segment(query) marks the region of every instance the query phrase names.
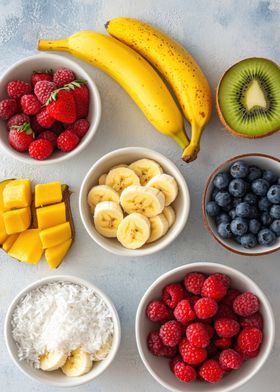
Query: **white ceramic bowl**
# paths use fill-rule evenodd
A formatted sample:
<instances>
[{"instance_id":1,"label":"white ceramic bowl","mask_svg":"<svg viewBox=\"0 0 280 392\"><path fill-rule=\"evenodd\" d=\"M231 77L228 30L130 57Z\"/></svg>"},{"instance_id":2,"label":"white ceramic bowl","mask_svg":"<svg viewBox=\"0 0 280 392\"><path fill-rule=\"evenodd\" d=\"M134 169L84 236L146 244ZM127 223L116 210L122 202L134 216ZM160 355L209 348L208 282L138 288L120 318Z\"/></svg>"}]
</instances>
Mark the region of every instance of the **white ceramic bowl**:
<instances>
[{"instance_id":1,"label":"white ceramic bowl","mask_svg":"<svg viewBox=\"0 0 280 392\"><path fill-rule=\"evenodd\" d=\"M164 248L172 242L180 233L183 229L188 218L190 206L190 198L188 188L184 178L177 167L168 158L157 152L146 148L136 147L129 147L121 149L115 150L107 154L100 159L91 167L82 183L80 192L79 201L80 214L84 225L91 238L102 247L112 253L124 256L142 256L154 253ZM89 191L94 185L98 185L98 179L102 174L106 173L114 166L123 163L129 164L141 158L147 158L157 161L162 167L164 172L173 176L177 181L179 190L178 195L175 201L172 205L176 214L176 220L165 236L154 242L155 243L146 244L139 249L134 250L126 249L115 239L106 238L99 234L96 230L93 223L93 218L87 202L87 196Z\"/></svg>"},{"instance_id":2,"label":"white ceramic bowl","mask_svg":"<svg viewBox=\"0 0 280 392\"><path fill-rule=\"evenodd\" d=\"M38 381L52 386L61 387L72 387L84 384L95 379L108 368L115 357L119 347L121 336L121 329L118 314L111 300L99 289L91 283L77 277L65 275L59 275L44 278L34 282L22 290L13 300L8 309L6 316L4 328L4 335L7 348L12 359L16 366L27 376ZM21 361L18 359L16 343L13 339L11 329L11 318L19 300L23 297L30 291L45 284L58 281L59 282L63 281L82 285L94 290L98 296L102 298L110 310L112 316L114 327L114 331L112 347L107 357L103 361L97 362L89 373L79 377L67 377L60 371L47 372L31 367L25 360Z\"/></svg>"},{"instance_id":3,"label":"white ceramic bowl","mask_svg":"<svg viewBox=\"0 0 280 392\"><path fill-rule=\"evenodd\" d=\"M30 81L32 72L33 70L50 69L55 70L60 67L64 67L69 68L74 71L78 79L83 79L87 80L90 93L90 105L88 117L88 121L90 122L90 127L87 133L82 139L78 146L71 152L65 153L57 151L48 159L40 161L35 160L29 157L28 153L20 153L10 147L8 140L8 132L5 132L6 128L6 124L4 120L0 120L1 131L0 136L0 145L5 152L17 159L29 164L44 165L56 163L64 161L73 157L80 153L90 142L94 136L99 125L101 114L101 103L99 93L95 83L84 69L74 61L66 57L52 54L40 54L22 59L7 69L7 70L0 78L0 99L3 99L7 97L6 90L6 86L9 81L17 79L21 80Z\"/></svg>"},{"instance_id":4,"label":"white ceramic bowl","mask_svg":"<svg viewBox=\"0 0 280 392\"><path fill-rule=\"evenodd\" d=\"M259 287L247 276L235 269L220 264L201 262L197 263L188 264L172 270L162 275L148 288L140 302L138 307L135 324L137 347L142 360L147 369L154 378L163 386L169 390L176 392L229 392L241 386L254 376L260 369L268 357L273 345L275 333L275 323L272 310L267 298ZM147 347L147 337L148 333L156 328L155 323L149 321L146 315L146 307L150 301L160 297L162 289L168 284L183 280L184 276L191 271L199 271L207 274L216 273L223 273L229 275L232 281L232 286L243 291L250 291L257 295L260 300L261 306L260 310L263 316L264 322L264 336L262 345L258 357L244 363L241 368L224 377L222 381L216 384L212 384L196 381L189 384L185 384L179 381L169 369L169 363L167 359L153 356L149 351Z\"/></svg>"},{"instance_id":5,"label":"white ceramic bowl","mask_svg":"<svg viewBox=\"0 0 280 392\"><path fill-rule=\"evenodd\" d=\"M239 155L231 158L220 165L212 172L207 181L203 195L202 206L203 216L205 225L212 237L222 246L236 254L248 256L253 256L266 255L278 251L280 248L280 237L277 238L274 245L267 247L259 245L252 249L246 249L231 239L222 239L218 234L214 218L210 217L206 212L206 203L210 200L213 189L213 180L216 175L221 172L226 171L229 169L232 163L238 160L243 160L251 165L259 166L262 169L268 169L272 171L280 177L280 160L275 157L259 153L249 153L247 154Z\"/></svg>"}]
</instances>

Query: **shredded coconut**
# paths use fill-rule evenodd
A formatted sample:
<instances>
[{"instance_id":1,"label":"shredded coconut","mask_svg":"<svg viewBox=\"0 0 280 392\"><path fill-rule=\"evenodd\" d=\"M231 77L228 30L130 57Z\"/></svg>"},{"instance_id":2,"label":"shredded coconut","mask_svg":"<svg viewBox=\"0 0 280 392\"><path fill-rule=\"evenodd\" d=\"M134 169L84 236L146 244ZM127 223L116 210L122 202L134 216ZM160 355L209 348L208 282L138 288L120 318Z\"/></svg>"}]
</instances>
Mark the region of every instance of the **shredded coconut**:
<instances>
[{"instance_id":1,"label":"shredded coconut","mask_svg":"<svg viewBox=\"0 0 280 392\"><path fill-rule=\"evenodd\" d=\"M25 360L31 365L37 368L39 367L39 357L47 351L51 352L55 350L60 350L68 354L72 351L79 347L84 351L93 354L99 350L113 334L113 322L110 310L103 300L93 290L86 287L71 283L65 282L56 282L44 285L31 291L24 297L19 302L12 316L12 334L18 349L18 355L20 360Z\"/></svg>"}]
</instances>

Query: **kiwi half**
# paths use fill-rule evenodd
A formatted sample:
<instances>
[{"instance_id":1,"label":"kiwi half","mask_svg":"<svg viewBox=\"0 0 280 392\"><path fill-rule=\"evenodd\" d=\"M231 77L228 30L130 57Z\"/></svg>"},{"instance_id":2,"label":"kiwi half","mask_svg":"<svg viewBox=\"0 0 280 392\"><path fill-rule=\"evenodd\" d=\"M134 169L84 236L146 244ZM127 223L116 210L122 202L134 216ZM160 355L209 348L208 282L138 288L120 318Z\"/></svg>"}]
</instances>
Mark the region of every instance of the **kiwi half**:
<instances>
[{"instance_id":1,"label":"kiwi half","mask_svg":"<svg viewBox=\"0 0 280 392\"><path fill-rule=\"evenodd\" d=\"M249 138L253 138L264 137L280 129L280 69L278 65L268 59L260 58L249 58L239 62L227 70L221 79L216 94L217 111L222 122L229 131L238 136Z\"/></svg>"}]
</instances>

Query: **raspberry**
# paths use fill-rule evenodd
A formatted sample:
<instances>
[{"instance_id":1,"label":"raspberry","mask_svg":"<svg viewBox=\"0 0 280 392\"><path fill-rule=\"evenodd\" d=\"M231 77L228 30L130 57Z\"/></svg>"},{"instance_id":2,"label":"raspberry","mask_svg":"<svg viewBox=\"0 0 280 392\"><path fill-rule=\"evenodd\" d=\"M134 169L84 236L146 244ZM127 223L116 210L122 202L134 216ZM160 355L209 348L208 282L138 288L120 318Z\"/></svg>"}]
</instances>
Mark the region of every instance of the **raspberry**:
<instances>
[{"instance_id":1,"label":"raspberry","mask_svg":"<svg viewBox=\"0 0 280 392\"><path fill-rule=\"evenodd\" d=\"M251 316L249 316L245 318L240 317L239 321L242 328L248 328L253 327L257 328L261 330L263 329L263 320L262 315L258 312L256 313L255 313Z\"/></svg>"},{"instance_id":2,"label":"raspberry","mask_svg":"<svg viewBox=\"0 0 280 392\"><path fill-rule=\"evenodd\" d=\"M52 72L53 74L52 70L48 70L44 71L33 71L32 75L31 80L32 85L35 86L37 82L45 80L50 81L52 81L53 77Z\"/></svg>"},{"instance_id":3,"label":"raspberry","mask_svg":"<svg viewBox=\"0 0 280 392\"><path fill-rule=\"evenodd\" d=\"M241 352L239 352L242 357L243 361L246 361L254 358L258 356L259 354L259 349L258 349L254 351L248 352L249 351L245 352L240 351L241 350L237 348L237 351L239 351Z\"/></svg>"},{"instance_id":4,"label":"raspberry","mask_svg":"<svg viewBox=\"0 0 280 392\"><path fill-rule=\"evenodd\" d=\"M152 331L154 332L150 332L148 336L147 341L148 348L151 353L156 356L160 356L168 358L172 358L176 355L177 351L176 348L173 348L165 346L162 341L159 334L159 331Z\"/></svg>"},{"instance_id":5,"label":"raspberry","mask_svg":"<svg viewBox=\"0 0 280 392\"><path fill-rule=\"evenodd\" d=\"M250 292L244 292L244 293L237 296L233 303L233 309L235 313L243 317L251 316L259 310L259 301L257 297L253 294Z\"/></svg>"},{"instance_id":6,"label":"raspberry","mask_svg":"<svg viewBox=\"0 0 280 392\"><path fill-rule=\"evenodd\" d=\"M59 87L63 87L66 84L70 83L76 79L76 77L73 71L69 69L65 68L58 68L55 72L53 76L53 80L55 84Z\"/></svg>"},{"instance_id":7,"label":"raspberry","mask_svg":"<svg viewBox=\"0 0 280 392\"><path fill-rule=\"evenodd\" d=\"M229 338L221 338L214 340L214 344L217 348L222 349L226 349L230 347L232 343L232 340Z\"/></svg>"},{"instance_id":8,"label":"raspberry","mask_svg":"<svg viewBox=\"0 0 280 392\"><path fill-rule=\"evenodd\" d=\"M224 373L219 364L216 360L212 359L208 359L210 360L205 361L199 370L199 374L202 379L210 383L215 383L220 382L222 378Z\"/></svg>"},{"instance_id":9,"label":"raspberry","mask_svg":"<svg viewBox=\"0 0 280 392\"><path fill-rule=\"evenodd\" d=\"M214 299L210 298L201 298L195 303L194 308L196 314L199 319L206 319L212 317L216 314L218 310L218 306L216 301Z\"/></svg>"},{"instance_id":10,"label":"raspberry","mask_svg":"<svg viewBox=\"0 0 280 392\"><path fill-rule=\"evenodd\" d=\"M195 369L191 366L184 364L184 362L180 361L179 363L178 361L174 367L174 373L175 375L180 381L188 383L189 382L196 380L196 373Z\"/></svg>"},{"instance_id":11,"label":"raspberry","mask_svg":"<svg viewBox=\"0 0 280 392\"><path fill-rule=\"evenodd\" d=\"M14 81L10 81L7 85L7 92L9 96L10 97L16 99L20 98L24 95L33 93L32 92L32 88L30 84L26 82L19 80L12 80Z\"/></svg>"},{"instance_id":12,"label":"raspberry","mask_svg":"<svg viewBox=\"0 0 280 392\"><path fill-rule=\"evenodd\" d=\"M226 349L221 352L219 358L219 362L222 369L239 369L241 366L242 362L242 358L240 354L234 350L232 349Z\"/></svg>"},{"instance_id":13,"label":"raspberry","mask_svg":"<svg viewBox=\"0 0 280 392\"><path fill-rule=\"evenodd\" d=\"M38 100L35 95L31 94L27 95L23 95L21 98L20 102L23 112L28 115L33 115L38 114L41 109L41 104Z\"/></svg>"},{"instance_id":14,"label":"raspberry","mask_svg":"<svg viewBox=\"0 0 280 392\"><path fill-rule=\"evenodd\" d=\"M29 154L31 158L38 160L42 160L46 159L52 155L53 151L53 147L50 141L42 139L40 139L32 142L29 147Z\"/></svg>"},{"instance_id":15,"label":"raspberry","mask_svg":"<svg viewBox=\"0 0 280 392\"><path fill-rule=\"evenodd\" d=\"M54 124L55 120L55 119L51 117L48 113L47 108L43 108L40 112L40 113L37 114L36 119L39 125L44 128L49 128Z\"/></svg>"},{"instance_id":16,"label":"raspberry","mask_svg":"<svg viewBox=\"0 0 280 392\"><path fill-rule=\"evenodd\" d=\"M45 130L45 128L44 128L39 124L37 120L37 116L40 116L41 112L36 116L34 117L30 117L30 121L31 127L35 134L38 134Z\"/></svg>"},{"instance_id":17,"label":"raspberry","mask_svg":"<svg viewBox=\"0 0 280 392\"><path fill-rule=\"evenodd\" d=\"M177 355L169 361L169 366L172 373L174 373L174 368L177 363L182 361L182 359L180 355Z\"/></svg>"},{"instance_id":18,"label":"raspberry","mask_svg":"<svg viewBox=\"0 0 280 392\"><path fill-rule=\"evenodd\" d=\"M87 119L79 119L81 120L77 120L71 127L72 128L71 130L81 139L87 132L89 128L90 124Z\"/></svg>"},{"instance_id":19,"label":"raspberry","mask_svg":"<svg viewBox=\"0 0 280 392\"><path fill-rule=\"evenodd\" d=\"M187 297L189 300L192 306L194 307L194 306L199 299L201 299L201 297L197 295L193 295L189 297Z\"/></svg>"},{"instance_id":20,"label":"raspberry","mask_svg":"<svg viewBox=\"0 0 280 392\"><path fill-rule=\"evenodd\" d=\"M207 355L207 350L204 348L193 347L188 341L185 337L179 344L179 351L183 359L183 361L191 365L196 365L202 362L206 359Z\"/></svg>"},{"instance_id":21,"label":"raspberry","mask_svg":"<svg viewBox=\"0 0 280 392\"><path fill-rule=\"evenodd\" d=\"M164 344L165 345L169 347L174 347L178 345L182 337L182 330L181 325L178 321L174 320L171 320L162 325L160 329L160 336Z\"/></svg>"},{"instance_id":22,"label":"raspberry","mask_svg":"<svg viewBox=\"0 0 280 392\"><path fill-rule=\"evenodd\" d=\"M175 283L176 284L171 284L165 287L164 288L162 292L162 299L164 303L172 309L174 309L181 300L183 299L184 295L184 290L181 284Z\"/></svg>"},{"instance_id":23,"label":"raspberry","mask_svg":"<svg viewBox=\"0 0 280 392\"><path fill-rule=\"evenodd\" d=\"M229 288L231 282L230 277L224 274L220 273L216 273L211 276L214 276L219 279L223 282L227 289Z\"/></svg>"},{"instance_id":24,"label":"raspberry","mask_svg":"<svg viewBox=\"0 0 280 392\"><path fill-rule=\"evenodd\" d=\"M226 338L230 338L238 334L240 327L239 323L235 320L228 318L222 318L215 321L214 327L218 336Z\"/></svg>"},{"instance_id":25,"label":"raspberry","mask_svg":"<svg viewBox=\"0 0 280 392\"><path fill-rule=\"evenodd\" d=\"M178 303L174 311L174 317L180 322L185 325L190 321L194 320L196 316L195 317L195 313L192 308L189 300L185 299Z\"/></svg>"},{"instance_id":26,"label":"raspberry","mask_svg":"<svg viewBox=\"0 0 280 392\"><path fill-rule=\"evenodd\" d=\"M206 277L203 273L197 272L192 272L188 274L187 274L184 279L184 284L186 288L190 293L197 294L201 294L201 290Z\"/></svg>"},{"instance_id":27,"label":"raspberry","mask_svg":"<svg viewBox=\"0 0 280 392\"><path fill-rule=\"evenodd\" d=\"M34 93L38 99L42 104L45 104L49 98L51 94L57 87L58 86L54 83L55 82L43 80L45 81L41 81L37 82L34 88Z\"/></svg>"},{"instance_id":28,"label":"raspberry","mask_svg":"<svg viewBox=\"0 0 280 392\"><path fill-rule=\"evenodd\" d=\"M234 301L237 296L241 294L240 290L229 288L226 295L222 300L221 302L224 304L229 306L232 307Z\"/></svg>"},{"instance_id":29,"label":"raspberry","mask_svg":"<svg viewBox=\"0 0 280 392\"><path fill-rule=\"evenodd\" d=\"M46 130L40 133L37 139L42 139L49 140L55 149L57 145L57 136L54 132Z\"/></svg>"},{"instance_id":30,"label":"raspberry","mask_svg":"<svg viewBox=\"0 0 280 392\"><path fill-rule=\"evenodd\" d=\"M79 144L80 140L76 134L70 131L68 131L66 130L59 135L57 141L57 148L64 152L68 152L71 151L76 148L77 145Z\"/></svg>"},{"instance_id":31,"label":"raspberry","mask_svg":"<svg viewBox=\"0 0 280 392\"><path fill-rule=\"evenodd\" d=\"M220 276L214 275L210 275L204 282L201 293L203 297L209 297L217 301L221 300L226 294L227 292L227 286L224 281Z\"/></svg>"},{"instance_id":32,"label":"raspberry","mask_svg":"<svg viewBox=\"0 0 280 392\"><path fill-rule=\"evenodd\" d=\"M238 348L243 352L250 352L258 350L259 347L262 341L263 334L262 333L260 329L256 328L246 328L242 330L238 336L237 341Z\"/></svg>"},{"instance_id":33,"label":"raspberry","mask_svg":"<svg viewBox=\"0 0 280 392\"><path fill-rule=\"evenodd\" d=\"M18 110L18 105L16 100L14 99L4 99L0 101L0 119L5 120L7 120L15 114Z\"/></svg>"},{"instance_id":34,"label":"raspberry","mask_svg":"<svg viewBox=\"0 0 280 392\"><path fill-rule=\"evenodd\" d=\"M8 130L11 130L11 128L22 126L23 124L27 124L30 123L30 120L28 116L23 113L19 114L17 114L11 117L8 122L7 124Z\"/></svg>"},{"instance_id":35,"label":"raspberry","mask_svg":"<svg viewBox=\"0 0 280 392\"><path fill-rule=\"evenodd\" d=\"M163 302L155 300L149 303L146 310L146 314L149 320L156 322L160 322L165 320L169 318L170 314L166 306Z\"/></svg>"},{"instance_id":36,"label":"raspberry","mask_svg":"<svg viewBox=\"0 0 280 392\"><path fill-rule=\"evenodd\" d=\"M237 316L234 313L230 306L224 304L220 304L218 310L217 315L216 313L215 319L226 318L231 318L237 320Z\"/></svg>"},{"instance_id":37,"label":"raspberry","mask_svg":"<svg viewBox=\"0 0 280 392\"><path fill-rule=\"evenodd\" d=\"M207 331L210 338L211 340L212 338L215 333L215 331L213 327L212 326L212 325L205 323L204 324L204 325Z\"/></svg>"},{"instance_id":38,"label":"raspberry","mask_svg":"<svg viewBox=\"0 0 280 392\"><path fill-rule=\"evenodd\" d=\"M197 323L193 323L188 326L186 330L186 336L189 342L192 346L197 347L204 348L208 346L210 342L210 337L206 328L205 324L198 322Z\"/></svg>"}]
</instances>

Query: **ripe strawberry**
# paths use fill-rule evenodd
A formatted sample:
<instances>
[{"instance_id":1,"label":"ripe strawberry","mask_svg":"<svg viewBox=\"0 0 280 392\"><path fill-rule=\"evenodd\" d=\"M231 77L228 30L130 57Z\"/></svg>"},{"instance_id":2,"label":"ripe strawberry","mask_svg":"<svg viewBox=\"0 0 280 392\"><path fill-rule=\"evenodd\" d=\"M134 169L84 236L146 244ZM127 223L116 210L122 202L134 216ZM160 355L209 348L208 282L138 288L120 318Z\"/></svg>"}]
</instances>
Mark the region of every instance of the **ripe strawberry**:
<instances>
[{"instance_id":1,"label":"ripe strawberry","mask_svg":"<svg viewBox=\"0 0 280 392\"><path fill-rule=\"evenodd\" d=\"M262 315L258 312L250 316L244 318L240 317L239 320L241 327L244 328L252 327L259 328L261 331L263 328L263 320Z\"/></svg>"},{"instance_id":2,"label":"ripe strawberry","mask_svg":"<svg viewBox=\"0 0 280 392\"><path fill-rule=\"evenodd\" d=\"M239 323L235 320L227 318L222 318L215 321L214 327L216 331L216 332L219 337L230 338L238 334L240 327Z\"/></svg>"},{"instance_id":3,"label":"ripe strawberry","mask_svg":"<svg viewBox=\"0 0 280 392\"><path fill-rule=\"evenodd\" d=\"M235 313L243 317L251 316L259 310L259 301L258 299L255 295L250 292L245 292L236 297L233 303L233 309Z\"/></svg>"},{"instance_id":4,"label":"ripe strawberry","mask_svg":"<svg viewBox=\"0 0 280 392\"><path fill-rule=\"evenodd\" d=\"M241 366L242 362L242 358L240 354L234 350L232 349L226 349L221 352L219 356L219 362L222 369L239 369Z\"/></svg>"},{"instance_id":5,"label":"ripe strawberry","mask_svg":"<svg viewBox=\"0 0 280 392\"><path fill-rule=\"evenodd\" d=\"M89 90L87 86L87 82L84 80L77 80L71 83L70 83L63 87L72 92L75 101L76 107L77 119L80 119L85 118L88 116L89 104Z\"/></svg>"},{"instance_id":6,"label":"ripe strawberry","mask_svg":"<svg viewBox=\"0 0 280 392\"><path fill-rule=\"evenodd\" d=\"M169 318L170 314L170 313L166 306L163 302L156 300L154 300L149 303L146 310L146 314L149 320L156 322L159 322L164 321Z\"/></svg>"},{"instance_id":7,"label":"ripe strawberry","mask_svg":"<svg viewBox=\"0 0 280 392\"><path fill-rule=\"evenodd\" d=\"M67 152L71 151L76 148L77 145L79 144L80 140L76 134L70 131L66 130L59 135L57 141L57 148L64 152Z\"/></svg>"},{"instance_id":8,"label":"ripe strawberry","mask_svg":"<svg viewBox=\"0 0 280 392\"><path fill-rule=\"evenodd\" d=\"M41 104L38 100L35 95L31 94L27 95L23 95L21 98L20 102L22 110L25 114L30 115L36 115L41 109Z\"/></svg>"},{"instance_id":9,"label":"ripe strawberry","mask_svg":"<svg viewBox=\"0 0 280 392\"><path fill-rule=\"evenodd\" d=\"M226 349L230 347L232 343L232 340L229 338L221 338L214 340L214 344L217 348L222 349Z\"/></svg>"},{"instance_id":10,"label":"ripe strawberry","mask_svg":"<svg viewBox=\"0 0 280 392\"><path fill-rule=\"evenodd\" d=\"M211 275L205 280L202 288L201 295L204 297L209 297L217 301L219 301L226 295L227 291L227 284L224 279L221 278L221 276L216 276L220 274L215 274L217 275Z\"/></svg>"},{"instance_id":11,"label":"ripe strawberry","mask_svg":"<svg viewBox=\"0 0 280 392\"><path fill-rule=\"evenodd\" d=\"M174 316L177 320L178 321L184 325L185 325L190 321L194 320L196 316L194 311L193 310L189 300L187 299L183 299L185 300L181 300L177 305L174 311Z\"/></svg>"},{"instance_id":12,"label":"ripe strawberry","mask_svg":"<svg viewBox=\"0 0 280 392\"><path fill-rule=\"evenodd\" d=\"M259 347L262 341L263 335L261 330L257 328L246 328L242 330L238 336L237 341L238 348L243 352L250 352L258 350Z\"/></svg>"},{"instance_id":13,"label":"ripe strawberry","mask_svg":"<svg viewBox=\"0 0 280 392\"><path fill-rule=\"evenodd\" d=\"M188 383L193 381L196 380L196 373L195 369L191 366L187 365L182 361L178 361L174 367L174 373L175 375L180 381Z\"/></svg>"},{"instance_id":14,"label":"ripe strawberry","mask_svg":"<svg viewBox=\"0 0 280 392\"><path fill-rule=\"evenodd\" d=\"M153 355L162 357L171 358L176 357L174 356L178 353L177 352L176 348L168 347L164 345L160 337L159 332L160 331L153 331L151 332L150 332L147 338L147 345L149 350Z\"/></svg>"},{"instance_id":15,"label":"ripe strawberry","mask_svg":"<svg viewBox=\"0 0 280 392\"><path fill-rule=\"evenodd\" d=\"M214 299L210 298L201 298L195 303L194 308L196 314L199 319L207 319L214 316L217 312L218 311L218 307L217 303Z\"/></svg>"},{"instance_id":16,"label":"ripe strawberry","mask_svg":"<svg viewBox=\"0 0 280 392\"><path fill-rule=\"evenodd\" d=\"M55 149L57 146L57 135L52 131L47 130L40 133L37 139L42 139L49 140Z\"/></svg>"},{"instance_id":17,"label":"ripe strawberry","mask_svg":"<svg viewBox=\"0 0 280 392\"><path fill-rule=\"evenodd\" d=\"M45 80L50 81L54 80L53 79L53 71L51 70L47 70L43 71L33 71L31 79L31 84L32 82L33 88L35 86L37 82Z\"/></svg>"},{"instance_id":18,"label":"ripe strawberry","mask_svg":"<svg viewBox=\"0 0 280 392\"><path fill-rule=\"evenodd\" d=\"M69 91L63 90L56 90L51 94L50 98L47 102L47 111L50 116L59 121L66 123L72 123L76 121L76 110L75 101L72 95Z\"/></svg>"},{"instance_id":19,"label":"ripe strawberry","mask_svg":"<svg viewBox=\"0 0 280 392\"><path fill-rule=\"evenodd\" d=\"M17 114L11 117L8 122L7 125L8 130L9 130L14 127L22 126L24 124L30 124L30 120L28 116L23 113L19 114Z\"/></svg>"},{"instance_id":20,"label":"ripe strawberry","mask_svg":"<svg viewBox=\"0 0 280 392\"><path fill-rule=\"evenodd\" d=\"M86 134L89 128L90 124L87 119L79 119L72 125L67 129L72 128L71 131L75 133L80 139Z\"/></svg>"},{"instance_id":21,"label":"ripe strawberry","mask_svg":"<svg viewBox=\"0 0 280 392\"><path fill-rule=\"evenodd\" d=\"M206 381L211 383L215 383L220 382L222 378L224 373L219 364L216 360L212 359L208 359L210 360L205 361L201 367L200 366L199 374L202 379Z\"/></svg>"},{"instance_id":22,"label":"ripe strawberry","mask_svg":"<svg viewBox=\"0 0 280 392\"><path fill-rule=\"evenodd\" d=\"M189 325L186 330L186 336L190 344L195 347L199 347L204 348L208 346L210 342L210 337L206 328L205 324L198 322Z\"/></svg>"},{"instance_id":23,"label":"ripe strawberry","mask_svg":"<svg viewBox=\"0 0 280 392\"><path fill-rule=\"evenodd\" d=\"M161 326L160 331L160 336L164 344L169 347L174 347L178 345L181 339L182 335L182 329L181 325L178 321L174 320L170 320L172 321L168 321Z\"/></svg>"},{"instance_id":24,"label":"ripe strawberry","mask_svg":"<svg viewBox=\"0 0 280 392\"><path fill-rule=\"evenodd\" d=\"M34 139L34 136L31 128L29 123L25 123L24 125L12 127L8 135L9 141L9 143L13 149L20 152L24 152L28 150L30 146Z\"/></svg>"},{"instance_id":25,"label":"ripe strawberry","mask_svg":"<svg viewBox=\"0 0 280 392\"><path fill-rule=\"evenodd\" d=\"M69 69L65 68L58 68L55 72L53 76L53 80L57 85L58 87L62 87L65 85L70 83L76 79L76 77L73 71Z\"/></svg>"},{"instance_id":26,"label":"ripe strawberry","mask_svg":"<svg viewBox=\"0 0 280 392\"><path fill-rule=\"evenodd\" d=\"M40 112L40 113L37 114L36 119L37 123L43 128L49 128L55 123L55 119L49 115L47 108L43 108Z\"/></svg>"},{"instance_id":27,"label":"ripe strawberry","mask_svg":"<svg viewBox=\"0 0 280 392\"><path fill-rule=\"evenodd\" d=\"M174 283L176 284L171 284L165 287L164 288L162 292L162 299L164 303L172 309L174 309L178 303L178 302L182 300L184 296L184 290L182 285L178 283Z\"/></svg>"},{"instance_id":28,"label":"ripe strawberry","mask_svg":"<svg viewBox=\"0 0 280 392\"><path fill-rule=\"evenodd\" d=\"M182 357L184 362L191 365L195 365L199 364L205 360L207 356L207 350L204 348L193 347L188 341L186 338L184 340L183 338L179 344L179 351Z\"/></svg>"},{"instance_id":29,"label":"ripe strawberry","mask_svg":"<svg viewBox=\"0 0 280 392\"><path fill-rule=\"evenodd\" d=\"M7 88L7 93L9 96L10 97L16 99L20 98L24 95L33 93L32 92L32 88L30 84L24 81L18 80L11 80L7 85L6 90Z\"/></svg>"},{"instance_id":30,"label":"ripe strawberry","mask_svg":"<svg viewBox=\"0 0 280 392\"><path fill-rule=\"evenodd\" d=\"M191 272L186 275L184 279L184 284L188 292L195 294L201 294L201 290L206 277L203 273L197 272Z\"/></svg>"},{"instance_id":31,"label":"ripe strawberry","mask_svg":"<svg viewBox=\"0 0 280 392\"><path fill-rule=\"evenodd\" d=\"M4 99L0 101L0 119L5 120L7 120L15 114L18 110L18 105L16 100L8 98L9 99Z\"/></svg>"},{"instance_id":32,"label":"ripe strawberry","mask_svg":"<svg viewBox=\"0 0 280 392\"><path fill-rule=\"evenodd\" d=\"M34 88L34 93L38 99L42 104L45 104L50 97L51 93L56 89L57 89L57 85L53 82L44 80L46 81L41 81L37 82Z\"/></svg>"},{"instance_id":33,"label":"ripe strawberry","mask_svg":"<svg viewBox=\"0 0 280 392\"><path fill-rule=\"evenodd\" d=\"M41 139L37 139L30 144L29 149L29 154L31 158L38 160L42 160L46 159L52 155L53 151L53 146L49 140Z\"/></svg>"}]
</instances>

